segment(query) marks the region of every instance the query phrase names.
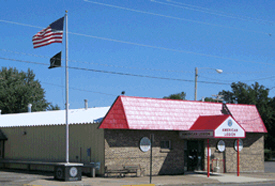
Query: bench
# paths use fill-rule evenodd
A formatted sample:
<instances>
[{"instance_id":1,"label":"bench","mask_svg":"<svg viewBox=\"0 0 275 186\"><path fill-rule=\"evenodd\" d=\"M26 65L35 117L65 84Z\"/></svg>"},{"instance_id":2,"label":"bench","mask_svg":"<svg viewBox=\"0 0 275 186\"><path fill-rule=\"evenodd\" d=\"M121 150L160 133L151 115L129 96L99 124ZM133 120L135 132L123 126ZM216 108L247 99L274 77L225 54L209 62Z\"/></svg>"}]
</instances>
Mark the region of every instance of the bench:
<instances>
[{"instance_id":1,"label":"bench","mask_svg":"<svg viewBox=\"0 0 275 186\"><path fill-rule=\"evenodd\" d=\"M111 165L109 166L105 166L105 171L104 176L107 177L111 174L119 174L120 177L123 177L125 175L126 171L127 170L124 170L123 166L119 165Z\"/></svg>"},{"instance_id":2,"label":"bench","mask_svg":"<svg viewBox=\"0 0 275 186\"><path fill-rule=\"evenodd\" d=\"M144 169L141 168L140 165L122 165L124 166L118 165L114 165L110 166L105 166L105 177L107 176L108 178L109 174L119 174L120 177L124 177L126 174L130 174L132 173L136 174L137 177L138 175L138 171L140 172L140 176L142 176L144 172Z\"/></svg>"},{"instance_id":3,"label":"bench","mask_svg":"<svg viewBox=\"0 0 275 186\"><path fill-rule=\"evenodd\" d=\"M25 165L27 166L27 170L30 171L31 171L31 165L35 165L50 166L54 167L60 165L64 164L64 162L52 162L36 161L20 160L4 159L0 159L0 164L2 164L4 169L5 167L6 169L6 165L14 164L18 164ZM75 164L79 164L84 165L81 163L73 163Z\"/></svg>"},{"instance_id":4,"label":"bench","mask_svg":"<svg viewBox=\"0 0 275 186\"><path fill-rule=\"evenodd\" d=\"M125 171L126 171L126 174L135 173L136 175L137 176L138 176L137 172L138 174L138 170L140 170L140 166L138 165L125 165L123 166Z\"/></svg>"}]
</instances>

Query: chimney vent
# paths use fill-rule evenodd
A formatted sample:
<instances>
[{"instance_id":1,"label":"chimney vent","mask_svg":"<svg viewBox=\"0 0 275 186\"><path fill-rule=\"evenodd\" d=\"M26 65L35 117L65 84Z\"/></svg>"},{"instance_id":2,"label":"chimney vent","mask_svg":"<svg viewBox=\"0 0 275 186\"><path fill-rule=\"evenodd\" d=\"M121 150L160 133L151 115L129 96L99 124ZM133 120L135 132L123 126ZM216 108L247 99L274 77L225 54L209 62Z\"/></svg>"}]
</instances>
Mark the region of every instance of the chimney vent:
<instances>
[{"instance_id":1,"label":"chimney vent","mask_svg":"<svg viewBox=\"0 0 275 186\"><path fill-rule=\"evenodd\" d=\"M88 107L88 100L86 99L84 99L84 107L87 111Z\"/></svg>"},{"instance_id":2,"label":"chimney vent","mask_svg":"<svg viewBox=\"0 0 275 186\"><path fill-rule=\"evenodd\" d=\"M28 106L28 112L31 112L32 104L29 103Z\"/></svg>"}]
</instances>

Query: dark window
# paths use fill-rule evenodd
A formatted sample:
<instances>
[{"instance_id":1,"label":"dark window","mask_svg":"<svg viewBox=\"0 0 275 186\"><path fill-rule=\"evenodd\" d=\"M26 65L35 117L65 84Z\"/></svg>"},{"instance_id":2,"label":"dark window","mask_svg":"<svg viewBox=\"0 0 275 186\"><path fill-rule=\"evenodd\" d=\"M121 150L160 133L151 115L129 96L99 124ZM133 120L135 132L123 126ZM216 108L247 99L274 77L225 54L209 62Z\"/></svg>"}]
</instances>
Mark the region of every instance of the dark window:
<instances>
[{"instance_id":1,"label":"dark window","mask_svg":"<svg viewBox=\"0 0 275 186\"><path fill-rule=\"evenodd\" d=\"M160 144L160 148L163 149L171 149L171 141L169 140L165 141L161 141Z\"/></svg>"}]
</instances>

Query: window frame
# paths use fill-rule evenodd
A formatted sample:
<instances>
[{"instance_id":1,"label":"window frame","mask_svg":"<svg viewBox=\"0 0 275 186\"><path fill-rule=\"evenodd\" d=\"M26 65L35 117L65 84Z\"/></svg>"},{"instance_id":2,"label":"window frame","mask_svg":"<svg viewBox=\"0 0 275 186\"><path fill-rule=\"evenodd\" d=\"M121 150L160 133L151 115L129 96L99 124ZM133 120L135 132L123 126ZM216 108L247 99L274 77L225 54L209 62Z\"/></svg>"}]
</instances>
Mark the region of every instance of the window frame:
<instances>
[{"instance_id":1,"label":"window frame","mask_svg":"<svg viewBox=\"0 0 275 186\"><path fill-rule=\"evenodd\" d=\"M168 152L172 150L172 145L171 140L161 140L160 143L160 151L163 152ZM167 145L168 143L168 147Z\"/></svg>"}]
</instances>

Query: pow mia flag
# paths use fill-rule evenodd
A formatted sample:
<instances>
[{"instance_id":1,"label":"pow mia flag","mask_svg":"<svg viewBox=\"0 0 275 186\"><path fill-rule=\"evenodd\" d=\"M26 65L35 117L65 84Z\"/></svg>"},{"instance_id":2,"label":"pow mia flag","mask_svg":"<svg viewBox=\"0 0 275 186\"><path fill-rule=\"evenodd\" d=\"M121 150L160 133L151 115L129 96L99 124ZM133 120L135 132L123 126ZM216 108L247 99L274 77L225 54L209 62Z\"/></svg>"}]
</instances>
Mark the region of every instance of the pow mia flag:
<instances>
[{"instance_id":1,"label":"pow mia flag","mask_svg":"<svg viewBox=\"0 0 275 186\"><path fill-rule=\"evenodd\" d=\"M50 59L50 67L48 67L49 69L57 67L61 67L61 52L58 53Z\"/></svg>"}]
</instances>

